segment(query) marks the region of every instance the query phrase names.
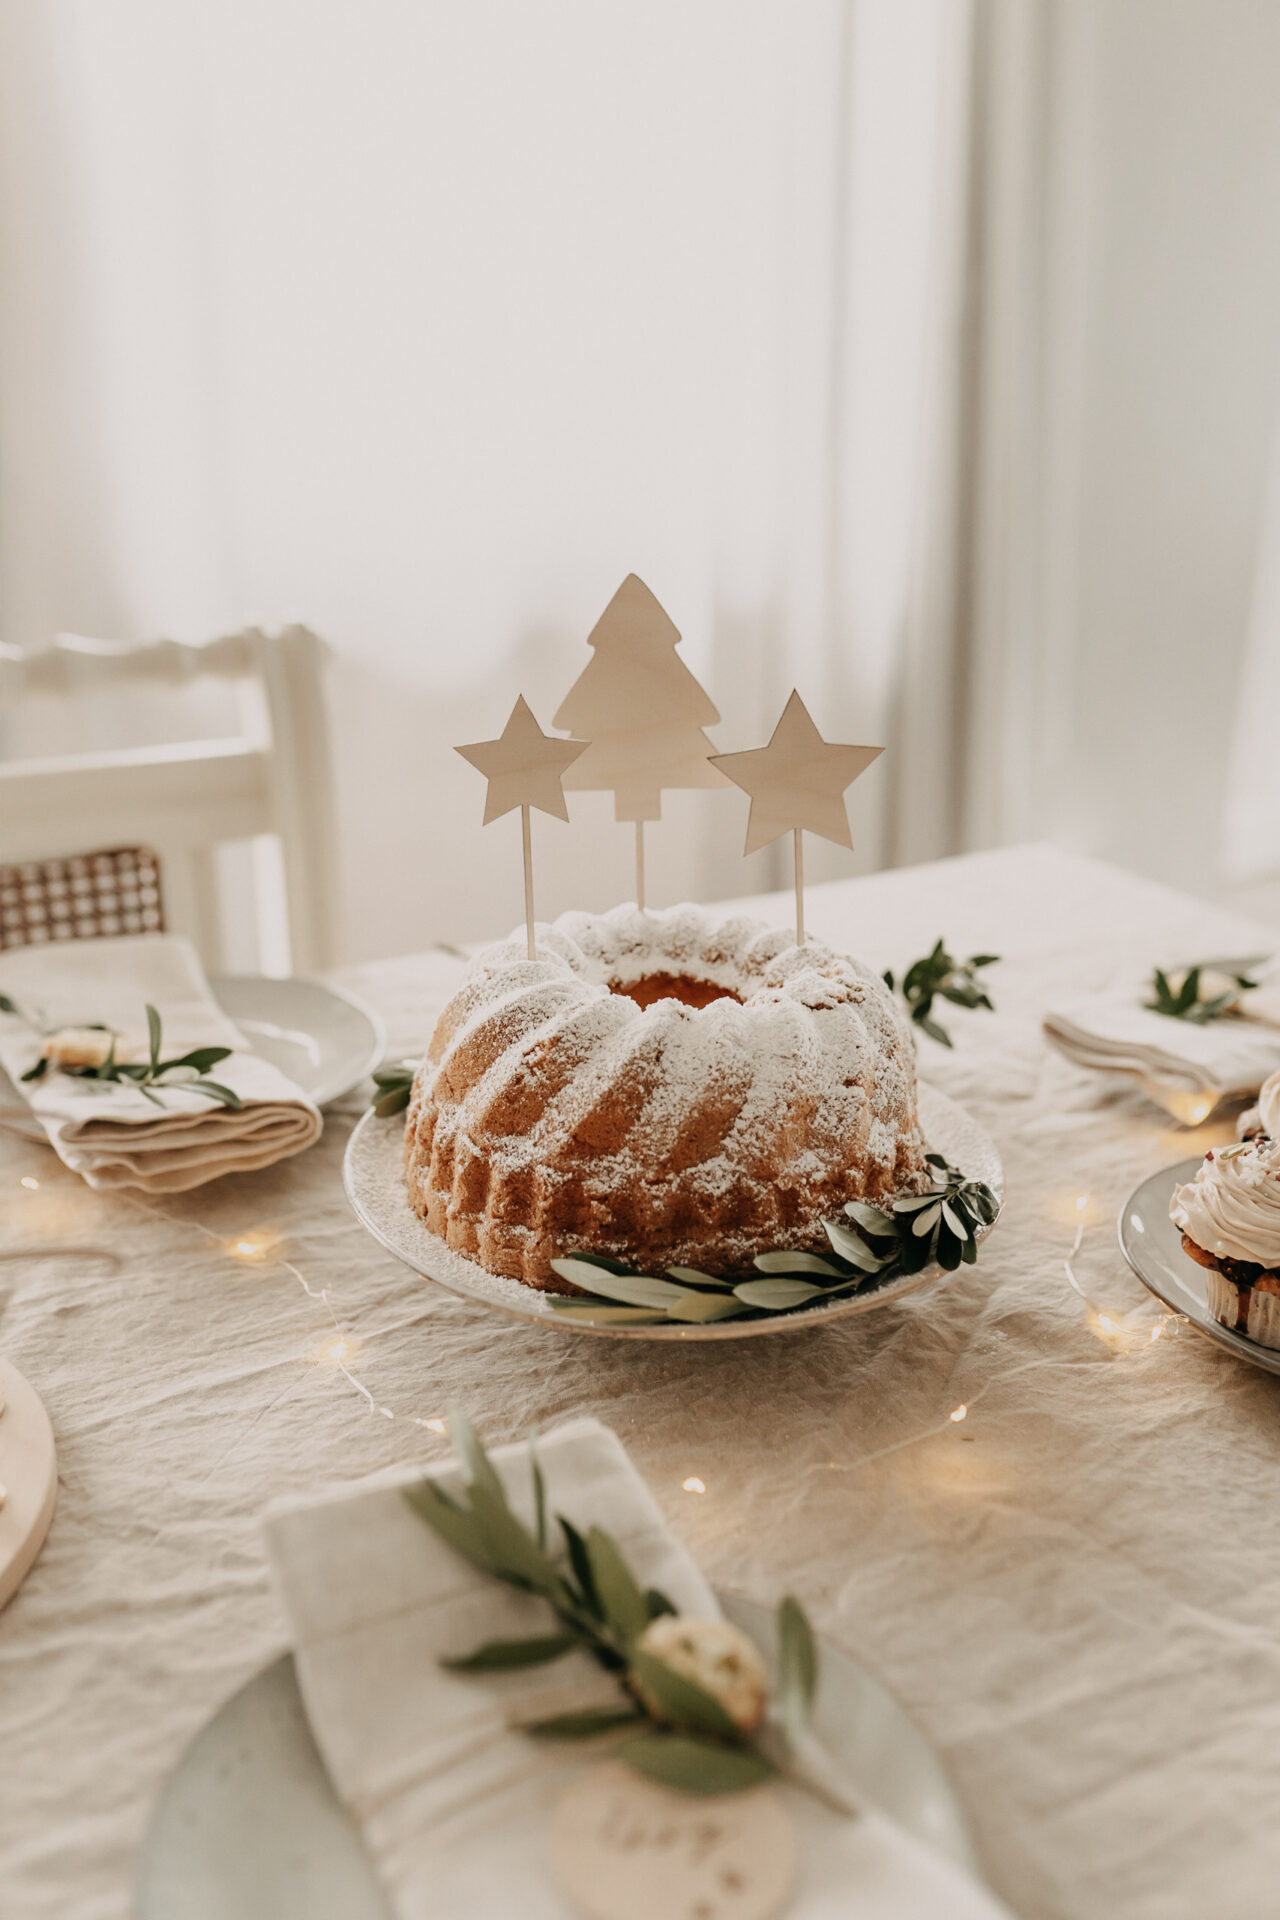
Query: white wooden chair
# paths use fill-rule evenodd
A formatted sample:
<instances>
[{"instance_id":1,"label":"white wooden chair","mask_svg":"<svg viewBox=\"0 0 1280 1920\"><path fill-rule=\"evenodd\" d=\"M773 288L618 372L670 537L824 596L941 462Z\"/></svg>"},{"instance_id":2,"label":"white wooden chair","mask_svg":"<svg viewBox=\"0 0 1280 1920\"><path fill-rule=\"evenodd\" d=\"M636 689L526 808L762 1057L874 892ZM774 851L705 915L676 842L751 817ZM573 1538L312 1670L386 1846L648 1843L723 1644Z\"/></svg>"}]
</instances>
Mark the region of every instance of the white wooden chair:
<instances>
[{"instance_id":1,"label":"white wooden chair","mask_svg":"<svg viewBox=\"0 0 1280 1920\"><path fill-rule=\"evenodd\" d=\"M38 653L0 646L0 714L35 696L72 700L104 689L139 690L145 685L176 687L207 677L234 684L242 731L237 736L0 762L0 862L62 857L120 843L143 843L159 852L168 927L189 934L209 967L223 964L216 851L221 844L271 836L281 848L289 968L298 973L322 969L333 959L332 886L334 839L328 732L322 681L325 646L310 630L294 625L272 635L253 628L196 647L168 641L129 647L67 635ZM259 928L280 927L279 864L273 901L270 861L253 861Z\"/></svg>"}]
</instances>

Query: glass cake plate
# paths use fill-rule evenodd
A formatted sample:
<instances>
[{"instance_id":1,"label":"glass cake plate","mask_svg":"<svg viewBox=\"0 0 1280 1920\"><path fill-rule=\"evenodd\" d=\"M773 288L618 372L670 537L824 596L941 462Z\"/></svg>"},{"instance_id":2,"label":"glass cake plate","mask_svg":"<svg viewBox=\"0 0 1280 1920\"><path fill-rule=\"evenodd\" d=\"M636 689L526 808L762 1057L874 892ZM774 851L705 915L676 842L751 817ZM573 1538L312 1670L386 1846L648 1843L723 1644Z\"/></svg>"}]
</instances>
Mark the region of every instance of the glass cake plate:
<instances>
[{"instance_id":1,"label":"glass cake plate","mask_svg":"<svg viewBox=\"0 0 1280 1920\"><path fill-rule=\"evenodd\" d=\"M503 1312L567 1331L621 1338L688 1342L747 1338L811 1328L883 1306L945 1275L936 1262L916 1273L898 1275L879 1286L871 1283L854 1294L757 1318L697 1324L620 1325L578 1316L566 1321L551 1308L544 1295L518 1281L494 1274L446 1245L412 1212L403 1181L403 1114L380 1119L370 1111L358 1124L350 1139L344 1161L344 1185L355 1214L373 1237L414 1271L453 1292ZM1003 1170L993 1139L965 1109L934 1088L922 1084L919 1090L920 1122L928 1144L971 1179L985 1183L1003 1205ZM980 1229L980 1239L993 1229Z\"/></svg>"}]
</instances>

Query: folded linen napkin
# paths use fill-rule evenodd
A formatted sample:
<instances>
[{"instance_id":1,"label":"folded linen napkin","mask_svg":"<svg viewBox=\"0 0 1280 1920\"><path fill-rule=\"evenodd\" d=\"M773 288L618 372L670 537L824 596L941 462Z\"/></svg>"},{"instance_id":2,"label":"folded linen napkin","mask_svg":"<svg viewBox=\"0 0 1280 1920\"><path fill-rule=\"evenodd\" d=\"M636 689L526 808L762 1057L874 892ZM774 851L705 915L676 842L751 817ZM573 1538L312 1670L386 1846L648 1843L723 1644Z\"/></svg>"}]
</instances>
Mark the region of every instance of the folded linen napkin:
<instances>
[{"instance_id":1,"label":"folded linen napkin","mask_svg":"<svg viewBox=\"0 0 1280 1920\"><path fill-rule=\"evenodd\" d=\"M1149 990L1139 985L1129 991L1072 999L1044 1013L1044 1032L1065 1056L1084 1067L1133 1073L1163 1085L1218 1100L1229 1095L1255 1092L1280 1065L1280 986L1271 974L1241 999L1241 1017L1221 1018L1199 1025L1152 1011L1143 1004Z\"/></svg>"},{"instance_id":2,"label":"folded linen napkin","mask_svg":"<svg viewBox=\"0 0 1280 1920\"><path fill-rule=\"evenodd\" d=\"M268 1550L291 1627L298 1675L310 1723L338 1794L355 1816L400 1920L510 1920L566 1920L572 1909L547 1867L551 1815L562 1792L598 1755L532 1741L518 1724L554 1714L618 1704L617 1686L587 1655L573 1653L551 1665L498 1674L452 1673L438 1663L486 1641L548 1632L546 1603L489 1578L451 1550L412 1510L400 1490L416 1476L399 1473L313 1502L272 1508L266 1524ZM795 1788L782 1788L797 1829L799 1868L792 1920L939 1920L995 1920L1006 1912L991 1896L875 1811L845 1820ZM670 1533L616 1435L593 1420L579 1418L538 1442L549 1513L564 1513L581 1530L606 1525L641 1582L665 1590L680 1611L707 1619L720 1613L704 1579ZM515 1511L529 1524L534 1502L526 1448L509 1446L491 1455Z\"/></svg>"},{"instance_id":3,"label":"folded linen napkin","mask_svg":"<svg viewBox=\"0 0 1280 1920\"><path fill-rule=\"evenodd\" d=\"M313 1144L323 1130L319 1110L273 1065L247 1048L243 1038L212 997L195 952L187 940L162 934L26 947L0 955L0 989L20 1010L18 1015L0 1013L0 1061L63 1161L96 1189L129 1186L152 1192L184 1191L231 1172L260 1169ZM213 1077L241 1097L242 1109L224 1106L179 1084L157 1088L164 1111L127 1081L107 1083L81 1079L49 1069L39 1081L23 1084L21 1077L42 1054L44 1032L67 1026L106 1025L122 1033L133 1050L122 1058L147 1058L145 1007L150 1002L162 1015L164 1056L171 1059L200 1046L227 1046L235 1050L213 1070Z\"/></svg>"}]
</instances>

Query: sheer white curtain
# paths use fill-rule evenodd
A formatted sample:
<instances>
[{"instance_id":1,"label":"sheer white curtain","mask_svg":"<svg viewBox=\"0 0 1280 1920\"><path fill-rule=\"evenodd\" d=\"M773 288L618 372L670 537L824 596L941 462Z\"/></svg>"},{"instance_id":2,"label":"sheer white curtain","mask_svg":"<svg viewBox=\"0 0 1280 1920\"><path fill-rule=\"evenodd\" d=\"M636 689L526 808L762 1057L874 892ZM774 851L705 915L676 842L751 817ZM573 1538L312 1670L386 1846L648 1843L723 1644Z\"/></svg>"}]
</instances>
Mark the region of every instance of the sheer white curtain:
<instances>
[{"instance_id":1,"label":"sheer white curtain","mask_svg":"<svg viewBox=\"0 0 1280 1920\"><path fill-rule=\"evenodd\" d=\"M721 708L723 749L759 744L795 681L830 735L896 744L855 792L856 858L815 848L814 876L947 850L955 829L956 750L940 688L951 688L966 267L969 7L954 0L537 0L222 0L33 0L0 12L0 638L35 647L57 630L198 639L249 619L303 618L332 641L347 950L355 956L504 929L519 914L518 836L480 828L481 794L450 746L497 731L519 688L545 723L583 660L584 636L625 572L642 574L685 634L685 654ZM649 845L654 902L771 885L770 856L740 861L743 807L732 793L671 795ZM627 839L602 796L579 796L572 827L538 826L539 912L607 904L629 890Z\"/></svg>"}]
</instances>

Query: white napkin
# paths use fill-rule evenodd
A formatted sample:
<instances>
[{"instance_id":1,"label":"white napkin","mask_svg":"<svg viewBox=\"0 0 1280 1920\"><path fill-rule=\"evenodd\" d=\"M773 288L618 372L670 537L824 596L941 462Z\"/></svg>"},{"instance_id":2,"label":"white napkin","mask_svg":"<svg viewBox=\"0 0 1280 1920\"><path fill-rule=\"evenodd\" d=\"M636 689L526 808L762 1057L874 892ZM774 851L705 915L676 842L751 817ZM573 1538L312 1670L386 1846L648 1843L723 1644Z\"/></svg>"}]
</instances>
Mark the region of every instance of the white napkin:
<instances>
[{"instance_id":1,"label":"white napkin","mask_svg":"<svg viewBox=\"0 0 1280 1920\"><path fill-rule=\"evenodd\" d=\"M1255 1092L1280 1065L1280 988L1272 974L1241 999L1242 1017L1226 1017L1200 1025L1153 1012L1143 1004L1150 989L1136 985L1131 991L1074 999L1045 1012L1044 1031L1061 1052L1078 1064L1092 1068L1125 1071L1218 1099L1228 1095Z\"/></svg>"},{"instance_id":2,"label":"white napkin","mask_svg":"<svg viewBox=\"0 0 1280 1920\"><path fill-rule=\"evenodd\" d=\"M24 1017L0 1014L0 1061L63 1161L95 1188L130 1186L152 1192L176 1192L195 1187L224 1174L263 1168L314 1143L323 1129L319 1110L275 1067L251 1051L211 994L195 952L186 940L162 934L28 947L0 954L0 988ZM49 1070L36 1082L23 1084L21 1077L41 1055L43 1032L65 1026L108 1025L126 1036L129 1060L147 1058L145 1007L150 1002L163 1018L162 1057L174 1058L204 1044L232 1047L233 1053L214 1067L210 1076L239 1095L244 1108L235 1110L178 1084L158 1089L164 1112L130 1083L100 1083Z\"/></svg>"},{"instance_id":3,"label":"white napkin","mask_svg":"<svg viewBox=\"0 0 1280 1920\"><path fill-rule=\"evenodd\" d=\"M502 1675L453 1674L438 1664L487 1640L547 1633L552 1622L546 1603L484 1575L445 1545L404 1499L401 1488L416 1476L402 1473L312 1502L273 1508L266 1523L268 1549L292 1630L298 1675L310 1723L338 1794L356 1817L400 1920L567 1920L572 1910L546 1865L552 1812L566 1785L597 1755L534 1741L514 1728L519 1722L618 1701L617 1685L585 1654ZM985 1891L874 1811L844 1820L796 1789L784 1790L797 1830L800 1871L792 1920L995 1920L1006 1911ZM617 1539L640 1582L662 1588L681 1612L716 1618L719 1610L705 1581L671 1534L616 1435L593 1420L579 1419L539 1441L549 1514L564 1513L581 1531L599 1523ZM530 1523L534 1507L526 1447L510 1447L492 1455L515 1511Z\"/></svg>"}]
</instances>

